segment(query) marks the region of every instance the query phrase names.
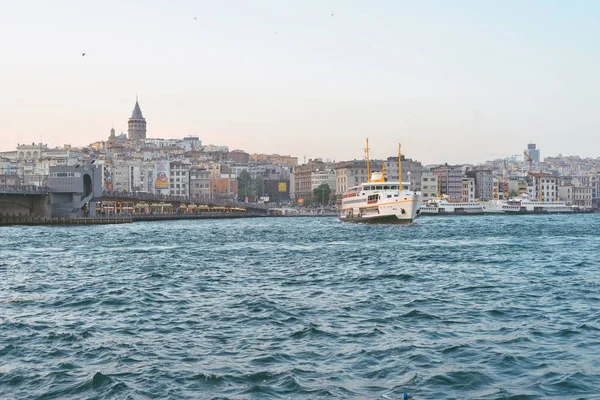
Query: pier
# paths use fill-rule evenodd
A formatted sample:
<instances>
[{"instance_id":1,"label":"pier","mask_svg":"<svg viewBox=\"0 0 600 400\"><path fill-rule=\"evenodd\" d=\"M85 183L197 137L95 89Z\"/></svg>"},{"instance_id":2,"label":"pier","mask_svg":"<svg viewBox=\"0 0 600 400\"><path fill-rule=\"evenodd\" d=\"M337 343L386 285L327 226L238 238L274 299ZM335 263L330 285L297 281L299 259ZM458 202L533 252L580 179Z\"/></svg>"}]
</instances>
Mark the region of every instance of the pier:
<instances>
[{"instance_id":1,"label":"pier","mask_svg":"<svg viewBox=\"0 0 600 400\"><path fill-rule=\"evenodd\" d=\"M2 216L0 219L0 226L21 225L88 225L111 224L116 224L133 223L133 217L106 217L102 218L98 217L57 217L49 218L29 216Z\"/></svg>"}]
</instances>

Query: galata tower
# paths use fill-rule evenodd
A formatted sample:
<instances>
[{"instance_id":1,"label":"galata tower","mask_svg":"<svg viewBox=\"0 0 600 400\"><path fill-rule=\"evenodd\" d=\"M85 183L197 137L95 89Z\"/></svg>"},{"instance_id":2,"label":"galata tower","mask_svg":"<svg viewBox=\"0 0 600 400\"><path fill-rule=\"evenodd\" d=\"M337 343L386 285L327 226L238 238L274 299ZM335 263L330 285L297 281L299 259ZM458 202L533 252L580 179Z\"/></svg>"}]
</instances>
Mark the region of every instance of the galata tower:
<instances>
[{"instance_id":1,"label":"galata tower","mask_svg":"<svg viewBox=\"0 0 600 400\"><path fill-rule=\"evenodd\" d=\"M137 98L131 117L128 122L128 139L135 142L146 138L146 121L142 114Z\"/></svg>"}]
</instances>

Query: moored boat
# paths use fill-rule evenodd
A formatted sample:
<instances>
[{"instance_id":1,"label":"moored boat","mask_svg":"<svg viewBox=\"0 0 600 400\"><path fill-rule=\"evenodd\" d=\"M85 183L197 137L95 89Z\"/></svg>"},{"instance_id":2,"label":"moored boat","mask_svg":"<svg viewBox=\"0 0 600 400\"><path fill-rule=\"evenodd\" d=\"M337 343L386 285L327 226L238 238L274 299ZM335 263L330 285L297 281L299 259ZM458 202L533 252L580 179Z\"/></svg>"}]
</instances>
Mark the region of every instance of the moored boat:
<instances>
[{"instance_id":1,"label":"moored boat","mask_svg":"<svg viewBox=\"0 0 600 400\"><path fill-rule=\"evenodd\" d=\"M571 213L575 211L574 207L566 205L566 203L562 201L556 201L548 202L536 200L532 200L528 194L523 194L517 197L506 200L493 200L483 204L484 213L497 214L516 214L539 213Z\"/></svg>"},{"instance_id":2,"label":"moored boat","mask_svg":"<svg viewBox=\"0 0 600 400\"><path fill-rule=\"evenodd\" d=\"M421 215L480 215L484 213L483 206L480 202L453 202L444 197L440 199L432 199L428 201L421 207L420 211Z\"/></svg>"}]
</instances>

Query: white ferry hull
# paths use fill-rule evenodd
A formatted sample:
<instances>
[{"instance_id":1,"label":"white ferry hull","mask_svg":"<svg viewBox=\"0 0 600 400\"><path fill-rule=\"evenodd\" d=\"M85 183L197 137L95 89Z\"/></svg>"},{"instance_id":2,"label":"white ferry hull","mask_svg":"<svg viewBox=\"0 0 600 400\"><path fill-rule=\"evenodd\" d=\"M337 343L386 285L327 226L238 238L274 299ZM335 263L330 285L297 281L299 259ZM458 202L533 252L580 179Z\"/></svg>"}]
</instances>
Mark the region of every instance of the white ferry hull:
<instances>
[{"instance_id":1,"label":"white ferry hull","mask_svg":"<svg viewBox=\"0 0 600 400\"><path fill-rule=\"evenodd\" d=\"M360 207L343 209L340 216L340 220L344 222L367 223L404 224L412 223L418 217L421 205L420 195L414 195L409 199L392 199L388 202L370 206L364 206Z\"/></svg>"},{"instance_id":2,"label":"white ferry hull","mask_svg":"<svg viewBox=\"0 0 600 400\"><path fill-rule=\"evenodd\" d=\"M534 204L531 202L514 202L510 203L505 201L490 201L489 203L484 205L484 212L487 214L547 214L570 213L574 212L574 208L563 204L549 203L538 203Z\"/></svg>"},{"instance_id":3,"label":"white ferry hull","mask_svg":"<svg viewBox=\"0 0 600 400\"><path fill-rule=\"evenodd\" d=\"M482 215L484 211L482 206L477 204L466 204L463 206L459 205L449 206L423 206L421 209L421 215Z\"/></svg>"}]
</instances>

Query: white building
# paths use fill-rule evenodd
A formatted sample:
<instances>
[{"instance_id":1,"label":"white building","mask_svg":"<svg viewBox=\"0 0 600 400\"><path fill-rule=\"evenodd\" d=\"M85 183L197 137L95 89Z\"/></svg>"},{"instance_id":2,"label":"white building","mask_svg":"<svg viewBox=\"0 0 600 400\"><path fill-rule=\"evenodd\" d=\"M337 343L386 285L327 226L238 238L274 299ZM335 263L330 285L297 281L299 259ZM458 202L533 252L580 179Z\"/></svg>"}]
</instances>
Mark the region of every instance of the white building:
<instances>
[{"instance_id":1,"label":"white building","mask_svg":"<svg viewBox=\"0 0 600 400\"><path fill-rule=\"evenodd\" d=\"M566 184L559 187L559 199L564 202L568 205L572 205L577 206L583 208L592 208L592 188L588 186L579 186L572 184Z\"/></svg>"},{"instance_id":2,"label":"white building","mask_svg":"<svg viewBox=\"0 0 600 400\"><path fill-rule=\"evenodd\" d=\"M49 173L50 167L61 166L61 167L74 166L78 164L82 158L81 151L67 147L63 148L48 148L47 144L37 143L33 143L29 145L19 144L16 151L12 151L0 153L1 156L7 158L11 165L11 173L19 175L22 180L22 184L27 185L41 186L46 184Z\"/></svg>"},{"instance_id":3,"label":"white building","mask_svg":"<svg viewBox=\"0 0 600 400\"><path fill-rule=\"evenodd\" d=\"M334 170L328 169L323 170L318 170L312 171L311 176L311 190L318 188L322 184L326 184L329 186L332 196L335 192L336 188L336 174Z\"/></svg>"},{"instance_id":4,"label":"white building","mask_svg":"<svg viewBox=\"0 0 600 400\"><path fill-rule=\"evenodd\" d=\"M187 162L181 161L172 161L170 164L170 194L172 195L188 197L190 196L190 189L189 185L190 181L190 174L191 164Z\"/></svg>"},{"instance_id":5,"label":"white building","mask_svg":"<svg viewBox=\"0 0 600 400\"><path fill-rule=\"evenodd\" d=\"M335 167L336 180L335 189L335 193L342 194L350 187L357 186L362 183L367 182L367 176L366 161L353 160L355 161L340 162Z\"/></svg>"},{"instance_id":6,"label":"white building","mask_svg":"<svg viewBox=\"0 0 600 400\"><path fill-rule=\"evenodd\" d=\"M530 196L537 201L552 202L559 200L559 180L557 176L551 174L541 173L530 173L529 175L532 179L528 188Z\"/></svg>"},{"instance_id":7,"label":"white building","mask_svg":"<svg viewBox=\"0 0 600 400\"><path fill-rule=\"evenodd\" d=\"M182 139L173 139L151 138L141 139L140 143L142 147L151 148L163 149L170 148L176 148L181 149L185 151L190 151L200 149L202 145L200 139L194 136L189 136Z\"/></svg>"},{"instance_id":8,"label":"white building","mask_svg":"<svg viewBox=\"0 0 600 400\"><path fill-rule=\"evenodd\" d=\"M423 171L421 178L421 186L422 198L424 202L430 199L438 197L438 176L434 173L430 171Z\"/></svg>"},{"instance_id":9,"label":"white building","mask_svg":"<svg viewBox=\"0 0 600 400\"><path fill-rule=\"evenodd\" d=\"M96 162L102 170L102 183L104 188L108 190L132 192L139 192L154 193L154 176L155 164L152 162L144 162L141 160L116 160L112 162L103 162L103 159Z\"/></svg>"}]
</instances>

